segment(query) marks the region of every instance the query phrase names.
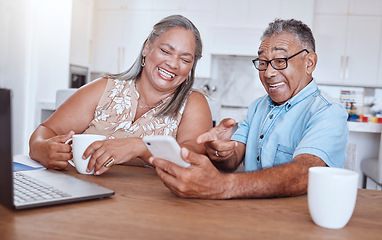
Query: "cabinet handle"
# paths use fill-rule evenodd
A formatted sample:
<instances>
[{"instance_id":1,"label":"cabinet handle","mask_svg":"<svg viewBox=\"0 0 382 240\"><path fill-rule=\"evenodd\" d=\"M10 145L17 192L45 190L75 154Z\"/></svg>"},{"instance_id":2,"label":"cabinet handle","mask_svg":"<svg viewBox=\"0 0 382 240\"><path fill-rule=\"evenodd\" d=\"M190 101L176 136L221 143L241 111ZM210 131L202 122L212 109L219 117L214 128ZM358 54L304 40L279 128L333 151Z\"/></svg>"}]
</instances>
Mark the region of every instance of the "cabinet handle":
<instances>
[{"instance_id":1,"label":"cabinet handle","mask_svg":"<svg viewBox=\"0 0 382 240\"><path fill-rule=\"evenodd\" d=\"M349 56L346 56L346 63L345 67L346 65L345 70L345 79L348 79L349 67Z\"/></svg>"},{"instance_id":2,"label":"cabinet handle","mask_svg":"<svg viewBox=\"0 0 382 240\"><path fill-rule=\"evenodd\" d=\"M343 79L343 68L344 56L341 56L340 71L340 77L339 75L340 79Z\"/></svg>"},{"instance_id":3,"label":"cabinet handle","mask_svg":"<svg viewBox=\"0 0 382 240\"><path fill-rule=\"evenodd\" d=\"M92 54L93 50L92 52L93 46L93 42L91 39L89 42L89 49L88 60L88 64L91 64L92 62Z\"/></svg>"},{"instance_id":4,"label":"cabinet handle","mask_svg":"<svg viewBox=\"0 0 382 240\"><path fill-rule=\"evenodd\" d=\"M118 54L117 67L117 71L119 74L120 70L120 51L121 53L120 49L122 48L118 47Z\"/></svg>"},{"instance_id":5,"label":"cabinet handle","mask_svg":"<svg viewBox=\"0 0 382 240\"><path fill-rule=\"evenodd\" d=\"M123 68L125 68L125 47L122 47L122 62L121 67L123 72Z\"/></svg>"}]
</instances>

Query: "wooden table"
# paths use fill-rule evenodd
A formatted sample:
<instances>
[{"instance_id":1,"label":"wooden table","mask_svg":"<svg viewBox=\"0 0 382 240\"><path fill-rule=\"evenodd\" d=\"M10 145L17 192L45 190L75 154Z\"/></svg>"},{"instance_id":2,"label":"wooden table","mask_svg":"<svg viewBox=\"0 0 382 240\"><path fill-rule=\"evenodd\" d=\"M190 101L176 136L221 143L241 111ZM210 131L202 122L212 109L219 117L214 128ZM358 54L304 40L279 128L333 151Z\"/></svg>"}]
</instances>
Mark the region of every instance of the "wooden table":
<instances>
[{"instance_id":1,"label":"wooden table","mask_svg":"<svg viewBox=\"0 0 382 240\"><path fill-rule=\"evenodd\" d=\"M359 189L354 215L346 227L338 230L325 229L317 226L313 223L309 214L306 195L296 197L272 199L207 200L191 199L182 199L172 195L159 179L153 169L123 166L114 166L106 173L100 176L79 175L71 167L65 172L81 179L96 183L105 187L115 190L116 194L108 199L98 200L20 211L12 211L0 205L0 239L58 239L70 240L75 239L363 239L382 239L382 191Z\"/></svg>"}]
</instances>

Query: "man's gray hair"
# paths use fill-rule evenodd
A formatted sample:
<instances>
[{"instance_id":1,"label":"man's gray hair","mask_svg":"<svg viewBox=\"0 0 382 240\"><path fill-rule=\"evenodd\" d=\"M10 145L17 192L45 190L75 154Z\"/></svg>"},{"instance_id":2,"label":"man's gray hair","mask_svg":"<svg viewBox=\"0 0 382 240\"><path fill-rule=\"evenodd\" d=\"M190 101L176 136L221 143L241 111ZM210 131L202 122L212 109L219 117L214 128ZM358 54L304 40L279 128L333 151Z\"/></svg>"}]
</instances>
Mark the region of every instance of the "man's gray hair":
<instances>
[{"instance_id":1,"label":"man's gray hair","mask_svg":"<svg viewBox=\"0 0 382 240\"><path fill-rule=\"evenodd\" d=\"M301 45L308 50L311 51L315 52L315 40L313 36L313 34L311 30L306 24L301 21L293 19L286 20L280 19L275 19L275 21L270 23L269 24L267 28L264 32L261 38L261 42L262 41L267 38L270 37L277 35L284 32L288 32L292 34L296 37L296 39L300 41Z\"/></svg>"}]
</instances>

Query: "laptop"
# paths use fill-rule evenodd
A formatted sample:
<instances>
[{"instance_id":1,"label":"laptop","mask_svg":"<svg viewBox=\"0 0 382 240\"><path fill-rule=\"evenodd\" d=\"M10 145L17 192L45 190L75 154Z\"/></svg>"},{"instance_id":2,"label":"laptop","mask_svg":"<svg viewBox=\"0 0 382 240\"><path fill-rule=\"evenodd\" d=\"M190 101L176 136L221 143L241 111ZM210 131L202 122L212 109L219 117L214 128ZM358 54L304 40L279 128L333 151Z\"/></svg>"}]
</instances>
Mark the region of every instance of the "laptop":
<instances>
[{"instance_id":1,"label":"laptop","mask_svg":"<svg viewBox=\"0 0 382 240\"><path fill-rule=\"evenodd\" d=\"M0 203L5 206L12 209L25 209L88 200L105 198L114 195L114 191L107 189L96 184L81 180L74 177L58 171L50 169L42 169L13 172L13 160L11 138L11 89L0 89L0 174L1 178L0 183Z\"/></svg>"}]
</instances>

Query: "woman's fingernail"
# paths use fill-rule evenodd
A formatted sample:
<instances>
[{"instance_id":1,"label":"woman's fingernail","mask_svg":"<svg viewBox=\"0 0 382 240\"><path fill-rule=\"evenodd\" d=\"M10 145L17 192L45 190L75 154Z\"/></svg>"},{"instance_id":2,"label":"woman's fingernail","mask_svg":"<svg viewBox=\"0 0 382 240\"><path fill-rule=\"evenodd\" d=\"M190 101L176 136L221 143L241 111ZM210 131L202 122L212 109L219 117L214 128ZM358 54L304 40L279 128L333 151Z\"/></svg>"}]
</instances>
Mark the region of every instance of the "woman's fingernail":
<instances>
[{"instance_id":1,"label":"woman's fingernail","mask_svg":"<svg viewBox=\"0 0 382 240\"><path fill-rule=\"evenodd\" d=\"M154 158L151 156L149 159L150 164L152 164Z\"/></svg>"}]
</instances>

